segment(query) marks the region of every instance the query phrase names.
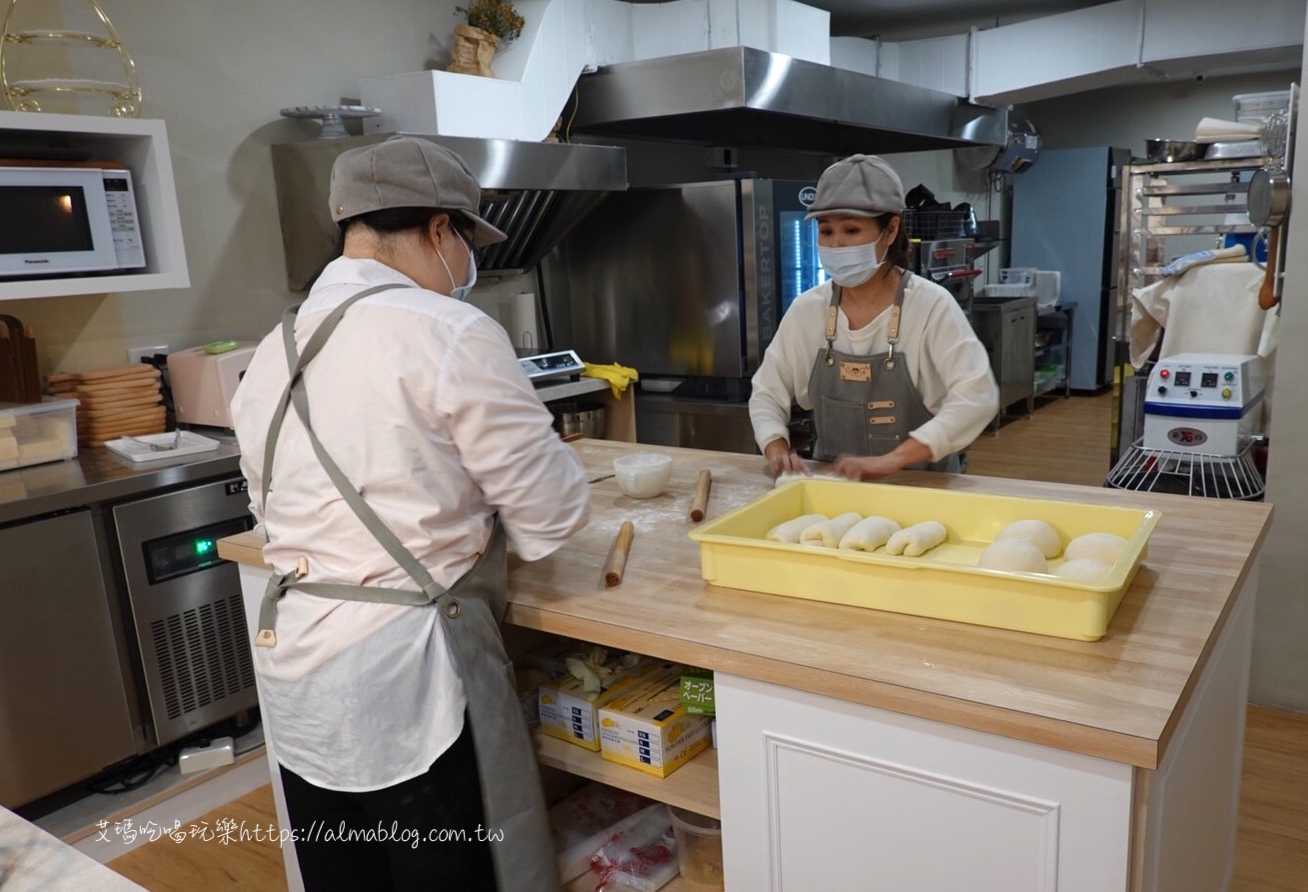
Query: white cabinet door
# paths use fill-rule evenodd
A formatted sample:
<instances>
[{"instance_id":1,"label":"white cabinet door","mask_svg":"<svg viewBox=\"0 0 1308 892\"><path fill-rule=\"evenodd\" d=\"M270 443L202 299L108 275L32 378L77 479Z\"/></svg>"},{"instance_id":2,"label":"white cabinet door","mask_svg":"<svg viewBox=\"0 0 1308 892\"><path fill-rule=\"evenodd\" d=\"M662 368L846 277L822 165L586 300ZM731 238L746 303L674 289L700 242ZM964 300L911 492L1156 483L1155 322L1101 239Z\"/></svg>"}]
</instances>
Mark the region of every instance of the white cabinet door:
<instances>
[{"instance_id":1,"label":"white cabinet door","mask_svg":"<svg viewBox=\"0 0 1308 892\"><path fill-rule=\"evenodd\" d=\"M1131 813L1132 770L1127 766L718 673L715 677L719 740L724 852L728 892L825 892L829 890L886 890L890 892L1120 892L1127 887Z\"/></svg>"}]
</instances>

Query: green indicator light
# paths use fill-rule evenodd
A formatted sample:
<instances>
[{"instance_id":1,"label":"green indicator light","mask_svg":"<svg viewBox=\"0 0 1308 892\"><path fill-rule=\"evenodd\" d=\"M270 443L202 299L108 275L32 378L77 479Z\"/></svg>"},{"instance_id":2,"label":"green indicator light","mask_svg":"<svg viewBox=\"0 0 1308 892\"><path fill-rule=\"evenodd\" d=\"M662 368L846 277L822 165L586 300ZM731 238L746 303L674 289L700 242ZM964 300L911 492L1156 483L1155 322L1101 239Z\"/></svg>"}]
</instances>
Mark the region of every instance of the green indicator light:
<instances>
[{"instance_id":1,"label":"green indicator light","mask_svg":"<svg viewBox=\"0 0 1308 892\"><path fill-rule=\"evenodd\" d=\"M195 553L202 556L211 553L215 546L214 540L197 540L195 543Z\"/></svg>"}]
</instances>

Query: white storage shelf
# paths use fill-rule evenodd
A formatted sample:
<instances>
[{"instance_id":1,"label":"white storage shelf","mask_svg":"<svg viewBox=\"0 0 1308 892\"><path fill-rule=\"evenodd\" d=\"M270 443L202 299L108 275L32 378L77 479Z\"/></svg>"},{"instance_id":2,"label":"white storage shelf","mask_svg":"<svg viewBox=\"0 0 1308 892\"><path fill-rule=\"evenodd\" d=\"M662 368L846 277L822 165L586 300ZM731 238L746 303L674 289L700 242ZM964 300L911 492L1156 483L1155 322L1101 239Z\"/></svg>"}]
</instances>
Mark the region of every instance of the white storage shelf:
<instances>
[{"instance_id":1,"label":"white storage shelf","mask_svg":"<svg viewBox=\"0 0 1308 892\"><path fill-rule=\"evenodd\" d=\"M89 150L94 158L123 163L131 170L147 263L142 270L120 275L84 275L24 281L0 280L0 300L6 300L190 287L166 129L163 120L132 119L26 112L0 111L0 158L26 149L61 148Z\"/></svg>"}]
</instances>

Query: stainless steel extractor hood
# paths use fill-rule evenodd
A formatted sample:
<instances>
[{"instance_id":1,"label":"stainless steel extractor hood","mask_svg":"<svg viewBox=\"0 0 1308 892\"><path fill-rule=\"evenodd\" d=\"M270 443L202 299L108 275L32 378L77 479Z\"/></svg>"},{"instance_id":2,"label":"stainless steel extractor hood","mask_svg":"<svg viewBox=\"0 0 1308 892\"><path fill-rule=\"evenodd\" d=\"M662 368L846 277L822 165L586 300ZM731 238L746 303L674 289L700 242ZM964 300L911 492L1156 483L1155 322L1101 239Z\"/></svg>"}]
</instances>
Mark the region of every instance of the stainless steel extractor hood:
<instances>
[{"instance_id":1,"label":"stainless steel extractor hood","mask_svg":"<svg viewBox=\"0 0 1308 892\"><path fill-rule=\"evenodd\" d=\"M490 276L510 274L532 269L608 192L627 189L625 150L616 147L467 138L411 134L443 145L463 158L483 188L481 214L510 237L504 242L478 252L478 273ZM325 265L339 253L338 228L328 213L327 201L332 163L347 149L384 140L393 134L378 134L361 137L317 140L272 145L274 172L290 290L306 291Z\"/></svg>"},{"instance_id":2,"label":"stainless steel extractor hood","mask_svg":"<svg viewBox=\"0 0 1308 892\"><path fill-rule=\"evenodd\" d=\"M855 152L886 153L1004 144L1007 111L972 105L951 94L745 47L731 47L606 66L580 78L573 133L636 139L675 140L723 146L755 146L844 156Z\"/></svg>"}]
</instances>

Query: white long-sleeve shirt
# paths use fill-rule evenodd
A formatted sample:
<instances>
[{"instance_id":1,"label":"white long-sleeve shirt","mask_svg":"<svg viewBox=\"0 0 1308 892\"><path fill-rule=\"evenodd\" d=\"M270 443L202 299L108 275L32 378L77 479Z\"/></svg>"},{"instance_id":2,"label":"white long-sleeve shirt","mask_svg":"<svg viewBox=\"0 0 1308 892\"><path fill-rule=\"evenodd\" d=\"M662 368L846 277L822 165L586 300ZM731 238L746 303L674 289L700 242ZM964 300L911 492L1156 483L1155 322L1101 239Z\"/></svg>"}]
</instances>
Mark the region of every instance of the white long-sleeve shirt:
<instances>
[{"instance_id":1,"label":"white long-sleeve shirt","mask_svg":"<svg viewBox=\"0 0 1308 892\"><path fill-rule=\"evenodd\" d=\"M905 290L896 355L904 359L912 381L933 418L909 434L930 448L933 462L967 447L984 430L999 409L999 392L987 354L955 298L943 287L914 275ZM807 388L818 351L825 349L826 311L832 297L830 281L799 295L786 312L753 380L749 411L759 450L778 437L789 441L788 425L792 401L807 411L814 407ZM859 330L851 330L843 310L838 316L835 350L857 355L870 355L888 350L889 312L883 312Z\"/></svg>"},{"instance_id":2,"label":"white long-sleeve shirt","mask_svg":"<svg viewBox=\"0 0 1308 892\"><path fill-rule=\"evenodd\" d=\"M473 564L487 542L497 511L518 557L533 561L555 551L588 520L589 495L580 461L552 430L552 419L521 369L503 328L476 308L420 288L406 276L377 261L339 258L326 268L299 312L295 336L300 351L330 310L367 287L395 282L409 287L373 294L351 307L305 376L314 430L343 472L385 523L443 586L449 587ZM279 762L318 787L356 792L382 788L420 775L459 737L465 702L435 609L326 599L291 590L279 604L276 647L253 647L265 719ZM236 394L232 411L253 512L268 538L263 557L282 573L292 569L301 555L308 560L308 581L413 589L418 585L386 554L341 498L316 459L294 409L288 410L277 449L271 494L262 508L262 473L267 427L288 375L280 325L260 344Z\"/></svg>"}]
</instances>

